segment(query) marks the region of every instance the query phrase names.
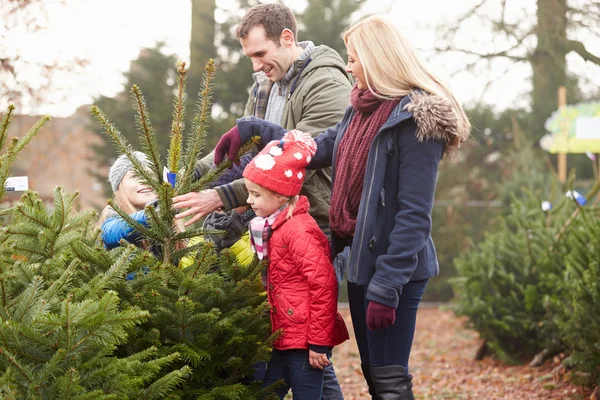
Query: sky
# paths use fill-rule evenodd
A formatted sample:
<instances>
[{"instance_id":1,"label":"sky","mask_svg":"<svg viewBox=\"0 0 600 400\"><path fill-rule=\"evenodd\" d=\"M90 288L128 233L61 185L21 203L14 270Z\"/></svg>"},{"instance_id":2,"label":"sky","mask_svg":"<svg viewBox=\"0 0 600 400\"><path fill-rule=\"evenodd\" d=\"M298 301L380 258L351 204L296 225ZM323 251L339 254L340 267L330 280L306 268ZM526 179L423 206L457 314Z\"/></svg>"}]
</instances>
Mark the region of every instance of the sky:
<instances>
[{"instance_id":1,"label":"sky","mask_svg":"<svg viewBox=\"0 0 600 400\"><path fill-rule=\"evenodd\" d=\"M189 60L189 45L191 25L191 0L70 0L67 7L59 6L55 0L46 0L53 6L47 29L37 34L17 33L13 38L23 53L33 59L69 58L76 56L90 60L82 75L59 77L73 84L67 100L55 105L46 106L36 111L56 116L68 116L80 105L91 103L94 96L103 95L111 96L119 92L124 82L123 73L128 70L130 61L136 59L142 47L152 47L158 40L166 43L165 51L177 55L179 59ZM369 0L362 11L374 14L384 14L390 16L408 38L422 53L435 72L448 81L463 102L470 104L480 101L491 104L498 110L516 105L524 106L531 86L528 80L531 71L526 64L516 66L502 60L495 61L490 67L467 74L463 69L468 57L461 54L442 53L434 51L437 42L436 29L453 20L478 0L449 1L445 0ZM502 39L491 35L480 23L473 22L464 26L463 32L454 39L458 45L467 44L483 51L506 44ZM600 86L600 68L586 63L573 54L566 59L570 69L587 78L589 88ZM507 15L514 20L524 16L529 19L535 15L535 2L531 0L512 0ZM600 39L582 35L582 39L590 51L600 55ZM297 10L303 6L304 1L295 0L285 2ZM228 8L234 3L230 0L216 0L219 7ZM494 14L499 10L492 3L484 12ZM222 14L217 12L216 19L222 18ZM485 87L492 80L492 86Z\"/></svg>"}]
</instances>

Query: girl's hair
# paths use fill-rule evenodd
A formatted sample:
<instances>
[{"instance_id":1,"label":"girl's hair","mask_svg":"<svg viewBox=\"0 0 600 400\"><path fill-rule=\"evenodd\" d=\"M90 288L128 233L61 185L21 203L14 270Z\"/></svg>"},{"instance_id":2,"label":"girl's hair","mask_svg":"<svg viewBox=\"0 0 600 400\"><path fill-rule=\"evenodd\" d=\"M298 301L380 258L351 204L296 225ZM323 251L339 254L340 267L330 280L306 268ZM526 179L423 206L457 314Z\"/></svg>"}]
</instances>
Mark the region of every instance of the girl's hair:
<instances>
[{"instance_id":1,"label":"girl's hair","mask_svg":"<svg viewBox=\"0 0 600 400\"><path fill-rule=\"evenodd\" d=\"M295 208L299 197L298 195L290 197L283 196L271 190L257 184L258 190L263 196L270 196L283 197L287 199L286 204L288 205L286 218L289 219L292 217Z\"/></svg>"},{"instance_id":2,"label":"girl's hair","mask_svg":"<svg viewBox=\"0 0 600 400\"><path fill-rule=\"evenodd\" d=\"M114 193L114 201L117 206L127 214L131 214L139 211L129 200L122 189L121 184ZM102 225L107 218L112 214L115 214L111 206L106 206L101 213L98 221L95 226L97 229L101 229Z\"/></svg>"},{"instance_id":3,"label":"girl's hair","mask_svg":"<svg viewBox=\"0 0 600 400\"><path fill-rule=\"evenodd\" d=\"M363 68L367 85L370 91L380 97L388 99L402 97L408 95L415 89L421 89L428 93L440 96L448 100L453 107L458 121L457 132L470 132L470 123L462 107L447 84L431 72L416 50L400 31L390 20L377 16L371 16L350 27L344 34L344 43L355 50L358 58ZM456 140L465 140L457 137Z\"/></svg>"}]
</instances>

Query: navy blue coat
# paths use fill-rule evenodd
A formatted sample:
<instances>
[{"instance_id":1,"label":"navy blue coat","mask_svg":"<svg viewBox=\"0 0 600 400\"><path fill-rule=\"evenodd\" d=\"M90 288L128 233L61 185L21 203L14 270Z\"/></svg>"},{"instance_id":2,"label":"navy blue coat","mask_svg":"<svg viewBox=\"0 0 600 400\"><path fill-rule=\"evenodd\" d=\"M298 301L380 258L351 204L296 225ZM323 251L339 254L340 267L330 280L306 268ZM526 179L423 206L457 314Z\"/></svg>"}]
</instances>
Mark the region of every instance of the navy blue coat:
<instances>
[{"instance_id":1,"label":"navy blue coat","mask_svg":"<svg viewBox=\"0 0 600 400\"><path fill-rule=\"evenodd\" d=\"M351 282L368 287L366 298L396 308L403 288L408 282L431 278L439 273L439 266L433 241L431 237L431 217L438 167L444 153L451 150L452 136L467 137L469 132L458 132L456 115L448 102L440 97L421 93L414 93L403 98L374 138L369 150L355 233L347 262L348 278ZM349 107L340 123L316 137L317 151L308 168L316 169L334 165L337 148L355 112L353 108ZM237 125L243 142L256 135L261 137L262 144L281 138L286 130L274 124L252 117L245 117L238 120ZM333 186L336 173L333 169ZM344 249L333 249L337 253Z\"/></svg>"}]
</instances>

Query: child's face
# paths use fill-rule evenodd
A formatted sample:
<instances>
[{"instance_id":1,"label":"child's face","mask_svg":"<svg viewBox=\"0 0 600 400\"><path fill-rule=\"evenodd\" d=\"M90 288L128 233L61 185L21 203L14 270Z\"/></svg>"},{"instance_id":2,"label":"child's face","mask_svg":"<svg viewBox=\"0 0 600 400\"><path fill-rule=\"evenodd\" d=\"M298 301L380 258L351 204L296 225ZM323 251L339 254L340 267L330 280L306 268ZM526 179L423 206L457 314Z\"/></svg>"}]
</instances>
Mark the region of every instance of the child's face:
<instances>
[{"instance_id":1,"label":"child's face","mask_svg":"<svg viewBox=\"0 0 600 400\"><path fill-rule=\"evenodd\" d=\"M245 183L249 193L247 201L257 216L265 218L271 215L288 200L284 197L266 190L252 181L245 179Z\"/></svg>"},{"instance_id":2,"label":"child's face","mask_svg":"<svg viewBox=\"0 0 600 400\"><path fill-rule=\"evenodd\" d=\"M146 204L156 199L157 196L150 187L144 185L138 180L133 171L128 171L123 178L120 184L119 189L123 190L125 195L134 207L140 210L144 208Z\"/></svg>"}]
</instances>

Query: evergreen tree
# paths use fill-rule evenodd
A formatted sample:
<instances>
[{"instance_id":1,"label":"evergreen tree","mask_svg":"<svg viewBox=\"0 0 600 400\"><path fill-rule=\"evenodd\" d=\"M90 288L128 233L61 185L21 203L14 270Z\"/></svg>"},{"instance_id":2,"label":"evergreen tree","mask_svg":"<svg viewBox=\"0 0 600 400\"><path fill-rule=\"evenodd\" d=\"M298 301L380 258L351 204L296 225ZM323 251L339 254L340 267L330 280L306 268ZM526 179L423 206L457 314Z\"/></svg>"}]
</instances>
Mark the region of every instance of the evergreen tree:
<instances>
[{"instance_id":1,"label":"evergreen tree","mask_svg":"<svg viewBox=\"0 0 600 400\"><path fill-rule=\"evenodd\" d=\"M581 216L567 238L570 250L565 259L566 268L563 283L564 298L553 297L550 308L553 312L560 331L560 336L570 354L569 364L575 368L591 375L591 379L587 383L593 383L600 386L600 348L598 344L600 340L600 257L597 252L600 245L600 215L597 208L581 207ZM600 185L600 180L596 185Z\"/></svg>"},{"instance_id":2,"label":"evergreen tree","mask_svg":"<svg viewBox=\"0 0 600 400\"><path fill-rule=\"evenodd\" d=\"M43 202L35 192L27 192L15 207L3 211L10 219L8 225L0 228L0 367L0 396L7 399L79 399L150 398L161 398L189 374L189 367L184 366L180 370L164 371L160 380L157 374L180 356L176 352L161 358L156 356L156 349L150 347L127 357L118 358L112 355L117 345L127 341L126 330L140 323L148 317L148 312L135 307L122 307L117 293L113 290L115 283L122 280L126 268L131 266L127 261L132 250L107 263L107 268L98 272L91 280L81 272L87 268L73 253L72 246L78 241L92 236L90 227L94 212L88 211L73 215L72 207L77 195L67 195L58 187L54 194L53 212L47 213ZM21 139L13 138L6 152L0 156L0 200L10 167L23 147L35 136L48 118L44 117ZM5 146L14 108L10 105L0 124L0 150Z\"/></svg>"},{"instance_id":3,"label":"evergreen tree","mask_svg":"<svg viewBox=\"0 0 600 400\"><path fill-rule=\"evenodd\" d=\"M135 223L114 204L114 210L163 251L160 258L142 248L125 244L112 250L105 249L94 226L96 215L92 209L74 214L73 203L78 195L69 195L57 187L51 213L35 192L27 192L10 212L10 223L0 230L0 389L2 398L77 399L179 398L186 399L252 399L263 395L258 383L249 384L255 363L268 359L271 340L267 307L259 275L262 266L256 262L242 267L227 250L217 255L210 242L203 242L181 249L176 243L203 234L201 228L182 233L173 228L171 202L174 195L202 188L231 163L225 163L198 182L193 182L193 167L202 147L210 113L210 88L215 66L210 62L194 121L193 132L184 144L183 135L185 108L185 67L180 64L167 161L160 154L156 131L151 123L146 104L138 87L132 87L139 138L150 162L150 168L145 170L132 155L132 147L101 110L93 106L93 112L121 152L129 156L139 177L158 193L158 205L146 207L150 227ZM163 181L163 165L178 175L174 187ZM187 253L196 257L193 265L183 269L178 268L178 260ZM25 142L13 140L7 160L11 161ZM2 139L11 122L9 114L2 122ZM127 281L125 275L136 272L135 280Z\"/></svg>"},{"instance_id":4,"label":"evergreen tree","mask_svg":"<svg viewBox=\"0 0 600 400\"><path fill-rule=\"evenodd\" d=\"M158 193L157 206L146 206L149 223L148 227L136 223L111 202L116 211L154 245L159 245L162 251L162 258L146 257L144 268L130 284L119 286L119 294L129 304L150 311L150 316L140 329L136 329L128 343L120 347L119 353L124 356L134 354L152 345L158 347L160 355L182 354L181 365L186 364L192 366L192 375L173 395L192 399L252 399L258 394L256 385L246 387L242 382L252 374L254 363L268 359L270 338L267 306L259 275L262 265L255 262L248 266L242 266L226 251L216 254L210 242L201 242L179 250L175 244L206 233L201 228L178 233L172 223L175 213L171 206L173 196L203 188L232 163L228 160L197 182L193 181L194 165L204 145L206 127L209 121L211 88L214 72L212 59L208 64L190 135L184 148L183 133L185 114L185 64L178 64L178 88L175 100L168 155L166 164L159 153L155 131L140 89L134 85L131 91L137 114L136 118L140 140L150 162L150 169L145 169L132 154L132 148L124 137L101 110L94 106L92 111L120 152L127 155L133 163L137 176ZM88 244L77 248L81 258L95 264L103 261ZM192 266L182 269L177 266L179 258L193 253L196 261ZM176 173L176 182L174 186L163 180L163 166ZM117 254L126 250L117 248L113 251ZM251 149L252 142L243 151Z\"/></svg>"},{"instance_id":5,"label":"evergreen tree","mask_svg":"<svg viewBox=\"0 0 600 400\"><path fill-rule=\"evenodd\" d=\"M162 398L190 373L189 367L159 373L180 356L176 353L157 358L157 349L150 347L126 357L116 357L113 353L118 345L127 341L127 330L148 319L148 312L134 306L123 306L115 288L122 281L127 269L141 262L140 258L129 260L134 251L130 247L117 258L110 259L103 270L97 270L92 280L84 272L88 267L72 252L72 246L83 237L90 237L93 210L73 215L72 206L77 195L67 195L58 187L54 194L53 212L48 213L42 201L35 192L27 192L13 210L10 224L2 229L0 247L0 365L3 372L0 376L0 392L4 398L57 399L95 399Z\"/></svg>"}]
</instances>

